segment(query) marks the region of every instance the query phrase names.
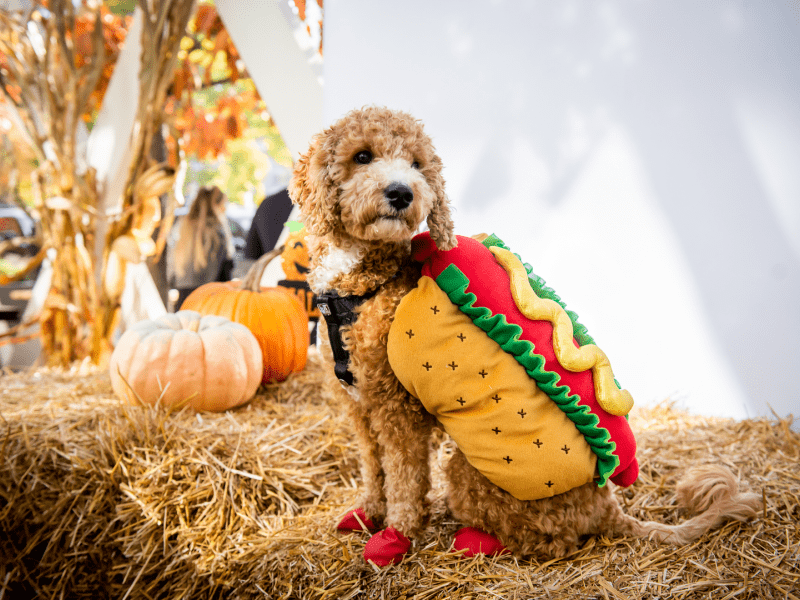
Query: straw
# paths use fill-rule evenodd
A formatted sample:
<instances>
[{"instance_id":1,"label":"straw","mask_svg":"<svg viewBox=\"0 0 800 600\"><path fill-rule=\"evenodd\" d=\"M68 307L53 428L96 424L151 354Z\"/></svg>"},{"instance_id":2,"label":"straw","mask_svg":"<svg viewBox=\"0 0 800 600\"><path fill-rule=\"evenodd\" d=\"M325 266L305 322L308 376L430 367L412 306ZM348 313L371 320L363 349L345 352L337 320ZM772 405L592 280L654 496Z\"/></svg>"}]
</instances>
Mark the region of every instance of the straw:
<instances>
[{"instance_id":1,"label":"straw","mask_svg":"<svg viewBox=\"0 0 800 600\"><path fill-rule=\"evenodd\" d=\"M359 477L357 448L345 417L325 389L318 355L313 350L307 369L282 383L263 387L250 404L221 414L124 404L113 395L107 373L84 363L67 370L43 369L31 374L0 376L0 600L24 598L301 598L305 599L402 598L422 600L466 598L669 598L800 598L800 436L787 420L756 419L740 421L691 415L666 402L651 408L634 408L630 422L638 437L641 478L632 488L614 490L630 515L674 524L684 517L675 507L675 483L688 467L711 462L726 464L741 476L745 486L764 494L764 510L752 523L729 523L684 548L644 540L589 538L578 552L558 560L519 559L511 556L466 558L450 551L453 534L460 527L447 510L441 466L452 452L452 442L442 433L430 451L434 463L429 526L401 565L379 569L361 558L367 534L337 534L335 524L357 501Z\"/></svg>"}]
</instances>

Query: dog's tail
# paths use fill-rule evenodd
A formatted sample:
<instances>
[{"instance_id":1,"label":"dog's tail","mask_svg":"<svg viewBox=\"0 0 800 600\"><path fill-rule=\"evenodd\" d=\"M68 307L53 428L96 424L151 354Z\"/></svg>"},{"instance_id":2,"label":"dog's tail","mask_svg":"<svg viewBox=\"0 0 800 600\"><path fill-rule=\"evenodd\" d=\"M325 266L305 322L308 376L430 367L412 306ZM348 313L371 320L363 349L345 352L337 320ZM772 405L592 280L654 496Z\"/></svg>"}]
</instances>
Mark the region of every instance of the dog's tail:
<instances>
[{"instance_id":1,"label":"dog's tail","mask_svg":"<svg viewBox=\"0 0 800 600\"><path fill-rule=\"evenodd\" d=\"M683 545L699 538L706 532L730 520L746 521L754 517L762 506L762 497L754 493L739 491L739 482L733 473L725 467L717 465L705 465L691 470L677 485L678 505L695 516L678 525L668 525L651 521L642 522L621 512L609 524L610 532L638 537L647 537L662 542Z\"/></svg>"}]
</instances>

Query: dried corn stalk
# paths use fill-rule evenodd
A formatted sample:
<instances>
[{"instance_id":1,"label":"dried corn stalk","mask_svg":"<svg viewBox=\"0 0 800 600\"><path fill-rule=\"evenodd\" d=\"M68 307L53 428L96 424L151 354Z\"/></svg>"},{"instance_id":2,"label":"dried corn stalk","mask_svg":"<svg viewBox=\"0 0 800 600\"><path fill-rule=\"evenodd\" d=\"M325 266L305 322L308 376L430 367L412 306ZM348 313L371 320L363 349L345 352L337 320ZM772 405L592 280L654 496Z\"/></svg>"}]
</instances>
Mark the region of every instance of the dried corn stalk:
<instances>
[{"instance_id":1,"label":"dried corn stalk","mask_svg":"<svg viewBox=\"0 0 800 600\"><path fill-rule=\"evenodd\" d=\"M173 79L180 44L195 6L195 0L138 0L137 4L143 14L139 101L131 142L133 159L130 168L121 211L108 226L103 255L102 287L100 291L101 315L95 327L92 355L94 362L101 363L107 360L110 347L109 341L118 324L120 316L120 299L124 284L126 265L150 257L156 260L163 250L174 215L175 202L171 193L165 216L161 214L160 196L171 191L175 175L173 170L151 160L150 151L154 135L164 122L164 107L168 89ZM160 223L161 229L157 240L153 243L152 234Z\"/></svg>"},{"instance_id":2,"label":"dried corn stalk","mask_svg":"<svg viewBox=\"0 0 800 600\"><path fill-rule=\"evenodd\" d=\"M117 239L128 235L136 243L140 257L158 252L164 243L146 239L162 216L154 210L156 198L172 185L172 173L150 163L151 138L163 121L164 98L174 69L178 48L196 0L138 0L144 16L143 22L139 104L131 141L133 158L121 212L108 216L99 207L99 192L93 169L87 168L77 140L82 116L92 109L93 96L105 70L114 58L104 46L101 1L88 0L76 7L71 0L51 0L45 5L36 2L28 12L0 13L0 91L11 108L11 116L33 150L38 163L32 179L35 203L34 214L41 224L42 248L53 253L53 275L51 288L40 318L42 348L49 364L64 365L91 355L93 361L100 364L110 355L110 341L116 327L126 260L116 251L126 244ZM92 26L90 60L76 48L80 28L87 28L87 22ZM93 255L94 237L102 220L108 225L101 256ZM105 278L118 279L108 286ZM114 262L109 276L108 261Z\"/></svg>"},{"instance_id":3,"label":"dried corn stalk","mask_svg":"<svg viewBox=\"0 0 800 600\"><path fill-rule=\"evenodd\" d=\"M43 350L51 362L64 364L89 352L90 328L97 306L97 294L92 275L94 266L87 248L91 247L97 199L94 171L86 169L83 159L78 152L78 134L82 116L90 108L92 93L112 57L106 53L99 3L77 10L69 0L51 0L46 8L36 3L28 12L0 13L0 51L3 55L3 68L0 72L0 86L13 118L34 152L38 163L31 180L35 200L34 215L41 224L42 250L54 249L51 289L40 317ZM80 62L74 42L79 38L78 27L90 27L91 62Z\"/></svg>"}]
</instances>

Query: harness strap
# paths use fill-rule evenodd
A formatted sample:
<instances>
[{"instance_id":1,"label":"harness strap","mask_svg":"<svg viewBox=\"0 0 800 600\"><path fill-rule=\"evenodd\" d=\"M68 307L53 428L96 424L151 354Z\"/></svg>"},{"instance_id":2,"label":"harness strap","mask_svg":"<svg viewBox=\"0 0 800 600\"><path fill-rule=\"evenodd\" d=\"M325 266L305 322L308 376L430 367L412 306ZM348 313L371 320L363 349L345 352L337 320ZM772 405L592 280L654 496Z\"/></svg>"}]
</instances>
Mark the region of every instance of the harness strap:
<instances>
[{"instance_id":1,"label":"harness strap","mask_svg":"<svg viewBox=\"0 0 800 600\"><path fill-rule=\"evenodd\" d=\"M350 353L344 346L341 334L341 328L352 324L356 319L355 309L377 293L377 289L362 295L341 296L335 291L317 294L317 307L327 323L328 335L333 353L335 363L334 370L337 377L343 385L353 385L355 378L349 368Z\"/></svg>"}]
</instances>

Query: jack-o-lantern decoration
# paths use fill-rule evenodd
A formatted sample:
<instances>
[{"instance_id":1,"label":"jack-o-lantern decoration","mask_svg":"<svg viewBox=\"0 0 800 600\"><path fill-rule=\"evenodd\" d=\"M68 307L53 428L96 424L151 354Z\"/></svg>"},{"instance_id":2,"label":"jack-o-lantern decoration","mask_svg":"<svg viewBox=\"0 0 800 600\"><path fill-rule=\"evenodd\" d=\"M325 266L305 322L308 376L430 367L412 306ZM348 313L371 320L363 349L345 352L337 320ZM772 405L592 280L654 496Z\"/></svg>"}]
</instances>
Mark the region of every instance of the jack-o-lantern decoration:
<instances>
[{"instance_id":1,"label":"jack-o-lantern decoration","mask_svg":"<svg viewBox=\"0 0 800 600\"><path fill-rule=\"evenodd\" d=\"M301 224L294 222L288 223L290 233L286 240L281 256L283 270L287 280L294 281L305 281L309 270L310 259L306 241L306 229Z\"/></svg>"},{"instance_id":2,"label":"jack-o-lantern decoration","mask_svg":"<svg viewBox=\"0 0 800 600\"><path fill-rule=\"evenodd\" d=\"M290 233L286 240L281 254L282 266L286 279L278 281L277 285L288 289L295 294L306 309L310 321L314 324L311 333L311 343L315 343L317 323L320 315L316 305L316 297L310 289L306 280L310 265L310 259L306 239L306 230L302 224L297 222L287 222Z\"/></svg>"}]
</instances>

